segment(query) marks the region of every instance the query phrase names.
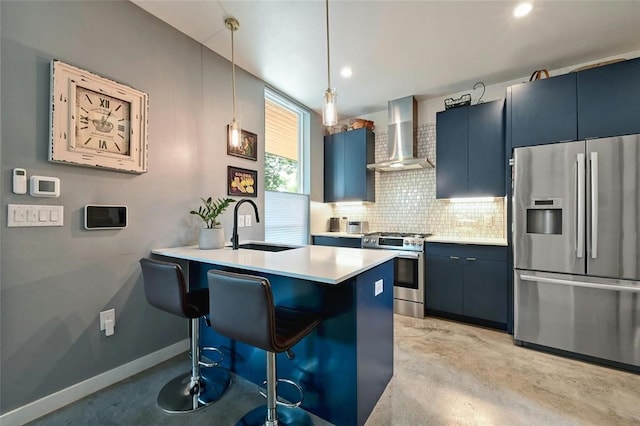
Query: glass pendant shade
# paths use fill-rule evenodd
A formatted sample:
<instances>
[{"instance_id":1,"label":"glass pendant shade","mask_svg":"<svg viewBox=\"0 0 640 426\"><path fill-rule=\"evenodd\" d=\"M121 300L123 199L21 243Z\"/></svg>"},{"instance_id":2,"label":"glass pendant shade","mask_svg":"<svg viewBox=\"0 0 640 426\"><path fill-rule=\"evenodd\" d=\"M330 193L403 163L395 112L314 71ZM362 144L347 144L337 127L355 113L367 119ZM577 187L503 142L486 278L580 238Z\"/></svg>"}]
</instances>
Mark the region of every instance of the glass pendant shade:
<instances>
[{"instance_id":1,"label":"glass pendant shade","mask_svg":"<svg viewBox=\"0 0 640 426\"><path fill-rule=\"evenodd\" d=\"M324 96L324 102L322 111L323 117L323 126L333 126L337 124L337 108L336 104L337 98L337 94L335 93L335 89L326 89Z\"/></svg>"},{"instance_id":2,"label":"glass pendant shade","mask_svg":"<svg viewBox=\"0 0 640 426\"><path fill-rule=\"evenodd\" d=\"M234 119L229 125L229 132L228 139L233 147L237 147L240 146L241 140L241 127L239 122Z\"/></svg>"}]
</instances>

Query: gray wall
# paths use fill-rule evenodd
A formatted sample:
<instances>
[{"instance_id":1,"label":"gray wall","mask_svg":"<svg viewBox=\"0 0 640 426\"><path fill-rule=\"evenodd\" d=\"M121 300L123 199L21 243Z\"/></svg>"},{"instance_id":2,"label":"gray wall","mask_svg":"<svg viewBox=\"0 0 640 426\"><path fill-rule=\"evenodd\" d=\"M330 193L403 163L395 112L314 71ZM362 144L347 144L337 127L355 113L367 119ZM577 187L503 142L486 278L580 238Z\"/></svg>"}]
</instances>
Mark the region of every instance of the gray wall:
<instances>
[{"instance_id":1,"label":"gray wall","mask_svg":"<svg viewBox=\"0 0 640 426\"><path fill-rule=\"evenodd\" d=\"M238 113L243 127L259 135L259 162L226 156L226 124L231 118L231 63L128 2L6 1L0 1L1 35L1 113L2 221L0 235L1 262L0 285L1 366L0 413L5 412L187 338L187 322L148 306L144 295L138 261L152 249L196 242L198 221L186 212L197 205L199 196L226 197L226 168L229 164L263 171L264 102L262 81L237 69ZM149 93L149 172L141 175L48 163L49 62L53 57ZM5 215L8 203L64 205L64 227L38 228L7 228ZM82 225L84 204L128 204L130 211L130 227L117 231L84 231ZM13 167L26 167L29 176L36 174L61 178L61 196L55 200L12 194L10 177ZM98 313L107 308L116 308L116 335L107 338L99 332ZM312 199L322 200L322 163L312 162ZM312 118L313 155L322 158L322 130L316 113ZM241 230L241 238L263 239L263 224ZM221 218L229 237L232 223L231 211ZM263 214L263 194L260 186L257 202Z\"/></svg>"}]
</instances>

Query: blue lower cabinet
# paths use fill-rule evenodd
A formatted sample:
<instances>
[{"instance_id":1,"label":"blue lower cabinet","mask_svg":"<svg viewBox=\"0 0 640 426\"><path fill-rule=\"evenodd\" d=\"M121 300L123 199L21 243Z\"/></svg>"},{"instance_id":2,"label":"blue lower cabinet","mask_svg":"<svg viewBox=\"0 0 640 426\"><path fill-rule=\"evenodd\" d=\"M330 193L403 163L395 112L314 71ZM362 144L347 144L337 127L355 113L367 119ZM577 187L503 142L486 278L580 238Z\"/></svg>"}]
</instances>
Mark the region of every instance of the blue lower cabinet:
<instances>
[{"instance_id":1,"label":"blue lower cabinet","mask_svg":"<svg viewBox=\"0 0 640 426\"><path fill-rule=\"evenodd\" d=\"M295 358L290 359L283 353L276 356L278 377L291 379L302 387L304 394L302 408L336 425L359 426L364 424L393 375L393 261L390 260L341 283L332 285L295 278L224 267L214 268L266 277L270 281L275 304L303 310L319 312L323 318L317 328L293 347ZM203 326L201 330L201 347L211 346L219 348L224 354L223 366L244 378L261 386L266 377L266 351L223 337L209 327ZM193 261L189 263L189 285L195 288L207 284L207 272L215 266ZM299 396L291 386L278 386L278 395L295 402ZM376 293L376 282L383 282L383 292ZM202 370L206 378L207 369Z\"/></svg>"},{"instance_id":2,"label":"blue lower cabinet","mask_svg":"<svg viewBox=\"0 0 640 426\"><path fill-rule=\"evenodd\" d=\"M463 315L463 268L458 256L446 256L431 255L427 253L426 261L427 265L426 296L426 309Z\"/></svg>"},{"instance_id":3,"label":"blue lower cabinet","mask_svg":"<svg viewBox=\"0 0 640 426\"><path fill-rule=\"evenodd\" d=\"M324 236L312 236L312 245L330 246L339 247L344 247L361 248L362 240L361 238L342 237Z\"/></svg>"},{"instance_id":4,"label":"blue lower cabinet","mask_svg":"<svg viewBox=\"0 0 640 426\"><path fill-rule=\"evenodd\" d=\"M506 329L508 312L507 247L432 243L427 243L426 257L427 261L426 304L427 315L431 314L466 321L474 322L500 329Z\"/></svg>"},{"instance_id":5,"label":"blue lower cabinet","mask_svg":"<svg viewBox=\"0 0 640 426\"><path fill-rule=\"evenodd\" d=\"M464 270L465 280L464 285L463 314L467 316L489 321L500 323L507 323L507 272L506 263L502 261L481 260L477 259L473 260L464 260Z\"/></svg>"}]
</instances>

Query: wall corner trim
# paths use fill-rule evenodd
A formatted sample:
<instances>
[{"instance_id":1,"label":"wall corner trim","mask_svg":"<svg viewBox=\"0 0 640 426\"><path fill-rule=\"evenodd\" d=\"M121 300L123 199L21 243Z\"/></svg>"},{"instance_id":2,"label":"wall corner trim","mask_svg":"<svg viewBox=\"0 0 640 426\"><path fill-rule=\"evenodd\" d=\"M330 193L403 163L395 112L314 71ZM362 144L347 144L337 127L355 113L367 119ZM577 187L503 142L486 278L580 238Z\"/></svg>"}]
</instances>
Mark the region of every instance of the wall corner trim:
<instances>
[{"instance_id":1,"label":"wall corner trim","mask_svg":"<svg viewBox=\"0 0 640 426\"><path fill-rule=\"evenodd\" d=\"M189 338L172 345L95 376L8 412L0 416L0 424L8 426L25 424L96 392L154 366L188 350L190 346Z\"/></svg>"}]
</instances>

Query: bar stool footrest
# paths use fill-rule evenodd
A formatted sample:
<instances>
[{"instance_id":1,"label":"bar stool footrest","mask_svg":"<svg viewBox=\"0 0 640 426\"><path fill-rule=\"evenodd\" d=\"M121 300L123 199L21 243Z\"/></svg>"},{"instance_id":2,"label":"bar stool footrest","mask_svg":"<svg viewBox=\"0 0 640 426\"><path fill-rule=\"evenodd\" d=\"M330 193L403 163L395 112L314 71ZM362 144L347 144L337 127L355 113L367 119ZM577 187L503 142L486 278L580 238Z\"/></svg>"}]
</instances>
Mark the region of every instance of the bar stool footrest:
<instances>
[{"instance_id":1,"label":"bar stool footrest","mask_svg":"<svg viewBox=\"0 0 640 426\"><path fill-rule=\"evenodd\" d=\"M302 404L304 397L303 391L300 385L290 379L278 378L277 380L278 384L280 382L286 383L294 387L299 391L300 397L297 402L291 403L281 400L278 396L278 392L276 391L276 404L283 407L294 408L298 407ZM263 397L267 398L266 389L262 388L259 388L259 392ZM267 383L267 381L263 381L262 386L265 386ZM276 384L276 388L277 390L277 382Z\"/></svg>"},{"instance_id":2,"label":"bar stool footrest","mask_svg":"<svg viewBox=\"0 0 640 426\"><path fill-rule=\"evenodd\" d=\"M276 408L278 420L278 426L287 426L291 425L302 426L308 426L313 425L313 421L307 412L301 408L290 408L282 406L277 406ZM267 407L265 404L254 409L246 414L237 422L236 426L261 426L265 425L267 412Z\"/></svg>"},{"instance_id":3,"label":"bar stool footrest","mask_svg":"<svg viewBox=\"0 0 640 426\"><path fill-rule=\"evenodd\" d=\"M199 365L205 367L221 367L224 359L224 355L222 351L215 347L202 347L201 350L200 360ZM211 360L202 353L205 352L215 352L219 358L216 362Z\"/></svg>"}]
</instances>

